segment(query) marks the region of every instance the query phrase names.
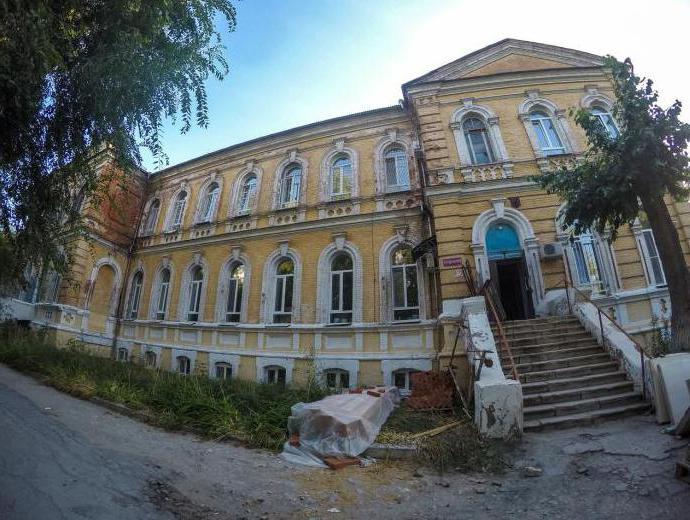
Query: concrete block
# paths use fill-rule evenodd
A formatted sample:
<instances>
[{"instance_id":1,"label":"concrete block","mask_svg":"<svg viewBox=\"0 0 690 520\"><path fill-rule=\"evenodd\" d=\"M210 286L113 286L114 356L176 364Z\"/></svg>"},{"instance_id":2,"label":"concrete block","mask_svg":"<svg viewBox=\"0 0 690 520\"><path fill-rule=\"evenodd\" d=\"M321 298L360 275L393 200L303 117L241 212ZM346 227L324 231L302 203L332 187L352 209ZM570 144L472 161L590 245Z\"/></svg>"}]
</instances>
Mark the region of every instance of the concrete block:
<instances>
[{"instance_id":1,"label":"concrete block","mask_svg":"<svg viewBox=\"0 0 690 520\"><path fill-rule=\"evenodd\" d=\"M475 382L475 421L480 432L490 438L501 438L505 439L521 436L523 429L523 397L520 383L514 380L506 379L501 381L491 380L482 380Z\"/></svg>"},{"instance_id":2,"label":"concrete block","mask_svg":"<svg viewBox=\"0 0 690 520\"><path fill-rule=\"evenodd\" d=\"M663 394L667 404L671 421L673 425L677 425L683 417L690 404L690 391L688 385L688 381L690 381L690 353L677 353L668 355L658 360L658 369L660 373L660 380Z\"/></svg>"}]
</instances>

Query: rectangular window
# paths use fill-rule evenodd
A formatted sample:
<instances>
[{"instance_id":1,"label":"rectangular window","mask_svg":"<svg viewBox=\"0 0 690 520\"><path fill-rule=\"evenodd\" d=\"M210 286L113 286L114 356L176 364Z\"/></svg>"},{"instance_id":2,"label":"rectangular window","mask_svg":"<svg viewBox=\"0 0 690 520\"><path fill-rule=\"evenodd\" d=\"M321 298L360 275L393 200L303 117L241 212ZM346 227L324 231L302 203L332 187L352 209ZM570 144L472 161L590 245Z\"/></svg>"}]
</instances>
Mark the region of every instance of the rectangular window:
<instances>
[{"instance_id":1,"label":"rectangular window","mask_svg":"<svg viewBox=\"0 0 690 520\"><path fill-rule=\"evenodd\" d=\"M393 317L395 321L415 320L419 319L419 304L416 265L407 265L395 266L392 268L393 288Z\"/></svg>"},{"instance_id":2,"label":"rectangular window","mask_svg":"<svg viewBox=\"0 0 690 520\"><path fill-rule=\"evenodd\" d=\"M140 282L135 282L132 291L130 309L130 319L135 319L138 317L138 313L141 291L142 287Z\"/></svg>"},{"instance_id":3,"label":"rectangular window","mask_svg":"<svg viewBox=\"0 0 690 520\"><path fill-rule=\"evenodd\" d=\"M180 227L182 223L182 218L185 205L185 199L177 200L174 207L173 212L173 216L171 220L171 228L176 229Z\"/></svg>"},{"instance_id":4,"label":"rectangular window","mask_svg":"<svg viewBox=\"0 0 690 520\"><path fill-rule=\"evenodd\" d=\"M385 158L385 172L387 185L389 189L409 189L409 172L407 159L403 152Z\"/></svg>"},{"instance_id":5,"label":"rectangular window","mask_svg":"<svg viewBox=\"0 0 690 520\"><path fill-rule=\"evenodd\" d=\"M291 323L292 304L293 296L293 275L278 275L276 279L276 287L274 308L273 321L275 323Z\"/></svg>"},{"instance_id":6,"label":"rectangular window","mask_svg":"<svg viewBox=\"0 0 690 520\"><path fill-rule=\"evenodd\" d=\"M666 285L666 282L660 258L653 234L652 229L642 229L642 247L645 265L649 280L651 285L661 286Z\"/></svg>"},{"instance_id":7,"label":"rectangular window","mask_svg":"<svg viewBox=\"0 0 690 520\"><path fill-rule=\"evenodd\" d=\"M190 291L190 297L188 317L188 321L198 321L199 317L200 303L202 284L203 282L200 280L196 280L191 282Z\"/></svg>"},{"instance_id":8,"label":"rectangular window","mask_svg":"<svg viewBox=\"0 0 690 520\"><path fill-rule=\"evenodd\" d=\"M340 271L331 273L331 303L330 324L348 324L352 323L352 303L353 281L353 271Z\"/></svg>"},{"instance_id":9,"label":"rectangular window","mask_svg":"<svg viewBox=\"0 0 690 520\"><path fill-rule=\"evenodd\" d=\"M214 190L206 195L202 204L200 208L199 215L199 223L210 222L214 212L218 197L219 190Z\"/></svg>"},{"instance_id":10,"label":"rectangular window","mask_svg":"<svg viewBox=\"0 0 690 520\"><path fill-rule=\"evenodd\" d=\"M226 321L231 322L240 322L240 315L242 296L242 284L238 283L238 279L231 278L229 282L228 293L228 297L226 311Z\"/></svg>"},{"instance_id":11,"label":"rectangular window","mask_svg":"<svg viewBox=\"0 0 690 520\"><path fill-rule=\"evenodd\" d=\"M216 378L221 379L227 380L231 379L232 375L232 365L225 363L216 363Z\"/></svg>"}]
</instances>

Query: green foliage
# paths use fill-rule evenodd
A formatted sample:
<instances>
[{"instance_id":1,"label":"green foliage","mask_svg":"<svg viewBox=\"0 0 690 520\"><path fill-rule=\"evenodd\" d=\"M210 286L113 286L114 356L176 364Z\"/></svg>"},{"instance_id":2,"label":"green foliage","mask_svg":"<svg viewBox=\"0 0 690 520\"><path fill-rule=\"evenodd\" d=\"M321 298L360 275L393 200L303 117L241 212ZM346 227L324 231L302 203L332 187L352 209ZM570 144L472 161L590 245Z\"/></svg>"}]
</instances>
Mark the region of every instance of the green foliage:
<instances>
[{"instance_id":1,"label":"green foliage","mask_svg":"<svg viewBox=\"0 0 690 520\"><path fill-rule=\"evenodd\" d=\"M557 194L568 203L563 216L566 225L574 225L576 233L589 227L603 231L607 226L614 235L619 227L634 220L640 210L638 198L644 194L656 200L667 193L677 199L687 199L690 170L687 150L690 139L690 126L679 119L682 106L678 100L670 108L664 109L657 104L658 94L653 88L653 81L635 76L631 61L620 62L609 56L605 61L613 80L615 103L612 113L620 128L620 136L611 138L597 119L584 109L573 111L576 123L585 130L588 141L588 147L581 161L573 169L555 171L532 177L546 191Z\"/></svg>"},{"instance_id":2,"label":"green foliage","mask_svg":"<svg viewBox=\"0 0 690 520\"><path fill-rule=\"evenodd\" d=\"M200 376L185 376L160 370L149 369L133 363L123 363L90 354L77 342L68 348L58 349L45 338L35 333L20 330L4 325L0 330L0 361L18 370L41 376L45 382L73 395L84 398L96 396L146 413L152 423L168 429L191 431L212 439L238 439L252 447L279 450L287 438L287 421L292 404L317 400L324 396L324 392L312 387L308 389L293 387L283 389L277 386L238 380L222 381Z\"/></svg>"},{"instance_id":3,"label":"green foliage","mask_svg":"<svg viewBox=\"0 0 690 520\"><path fill-rule=\"evenodd\" d=\"M164 119L178 120L184 133L194 124L204 127L209 123L205 83L209 76L220 80L229 72L216 24L224 20L230 31L235 28L235 10L229 0L63 0L8 0L0 4L0 190L0 233L12 253L9 264L3 264L5 275L18 279L26 263L42 261L62 273L69 263L69 241L81 228L77 201L97 196L99 184L96 152L106 145L126 172L140 165L140 146L150 151L159 164L167 161L159 140Z\"/></svg>"}]
</instances>

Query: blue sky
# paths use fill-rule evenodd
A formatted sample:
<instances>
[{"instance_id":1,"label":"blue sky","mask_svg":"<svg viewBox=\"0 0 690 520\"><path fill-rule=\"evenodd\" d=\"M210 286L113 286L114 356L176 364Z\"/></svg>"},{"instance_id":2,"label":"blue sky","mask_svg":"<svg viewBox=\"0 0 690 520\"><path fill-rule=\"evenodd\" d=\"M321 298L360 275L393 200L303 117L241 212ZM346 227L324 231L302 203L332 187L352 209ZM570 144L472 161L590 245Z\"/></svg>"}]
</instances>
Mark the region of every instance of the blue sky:
<instances>
[{"instance_id":1,"label":"blue sky","mask_svg":"<svg viewBox=\"0 0 690 520\"><path fill-rule=\"evenodd\" d=\"M622 1L607 0L568 2L552 0L529 0L498 2L491 0L244 0L235 2L238 13L238 29L231 34L221 27L231 72L223 82L208 81L210 124L207 129L195 128L181 136L178 127L166 125L162 143L172 165L230 145L281 130L345 114L396 104L401 95L400 84L466 54L508 36L633 59L637 71L655 79L665 104L677 98L687 103L684 120L690 120L690 68L687 53L687 35L690 24L690 0ZM144 167L153 172L153 162L145 156Z\"/></svg>"}]
</instances>

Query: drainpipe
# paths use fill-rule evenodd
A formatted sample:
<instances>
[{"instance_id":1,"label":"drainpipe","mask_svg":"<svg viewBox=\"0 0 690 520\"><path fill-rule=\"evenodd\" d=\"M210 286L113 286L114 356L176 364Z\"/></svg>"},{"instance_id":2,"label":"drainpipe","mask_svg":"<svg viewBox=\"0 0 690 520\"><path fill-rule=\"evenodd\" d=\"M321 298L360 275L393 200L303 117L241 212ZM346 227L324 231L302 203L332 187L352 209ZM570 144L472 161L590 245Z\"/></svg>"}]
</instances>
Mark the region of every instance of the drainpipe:
<instances>
[{"instance_id":1,"label":"drainpipe","mask_svg":"<svg viewBox=\"0 0 690 520\"><path fill-rule=\"evenodd\" d=\"M136 242L138 238L140 226L143 219L143 211L148 195L148 178L145 178L142 195L137 214L136 224L134 230L134 234L127 250L125 269L115 314L115 323L113 331L113 337L111 347L111 359L117 359L117 341L120 331L125 298L127 293L127 284L131 267L133 256L136 249Z\"/></svg>"}]
</instances>

